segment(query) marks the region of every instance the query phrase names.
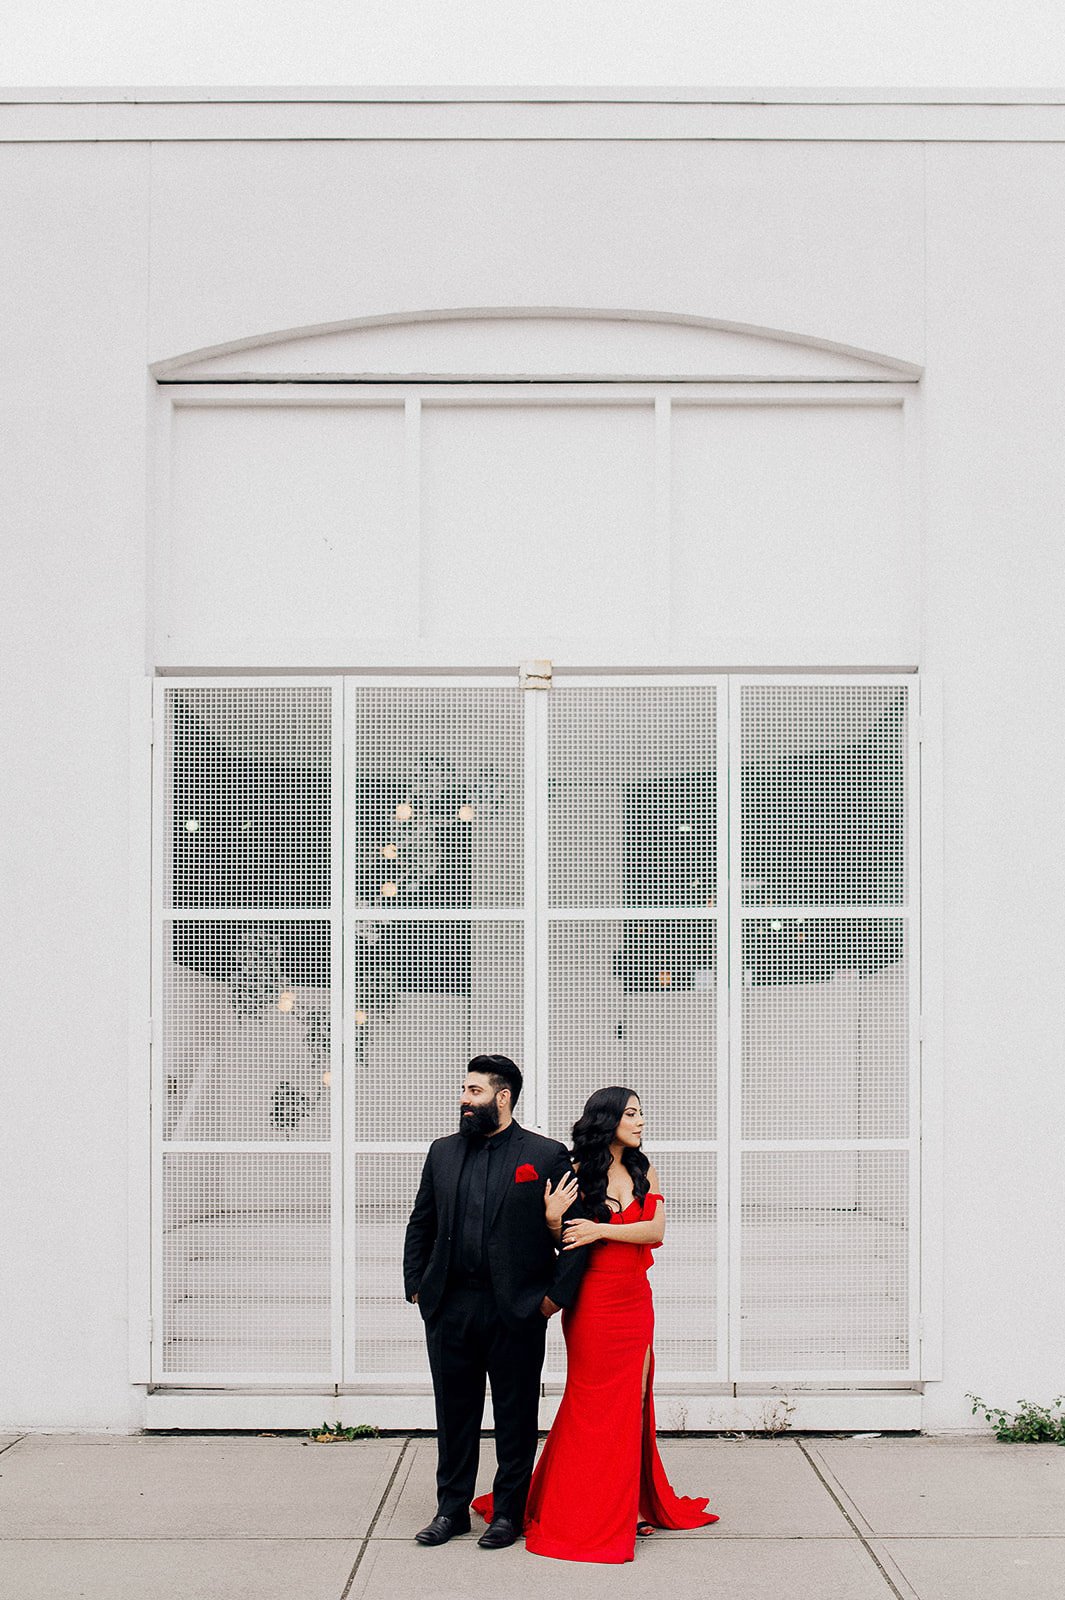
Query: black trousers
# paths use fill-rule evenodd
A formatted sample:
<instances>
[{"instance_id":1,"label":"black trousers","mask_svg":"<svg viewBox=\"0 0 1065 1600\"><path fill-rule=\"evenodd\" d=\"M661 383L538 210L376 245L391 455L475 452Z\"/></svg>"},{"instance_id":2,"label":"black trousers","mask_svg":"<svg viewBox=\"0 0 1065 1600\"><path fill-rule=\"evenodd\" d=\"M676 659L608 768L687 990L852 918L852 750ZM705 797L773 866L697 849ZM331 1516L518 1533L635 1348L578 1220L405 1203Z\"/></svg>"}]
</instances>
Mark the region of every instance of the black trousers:
<instances>
[{"instance_id":1,"label":"black trousers","mask_svg":"<svg viewBox=\"0 0 1065 1600\"><path fill-rule=\"evenodd\" d=\"M539 1403L547 1320L540 1312L518 1333L501 1322L492 1290L455 1288L447 1290L436 1315L426 1326L429 1358L434 1387L438 1443L437 1512L451 1516L467 1515L474 1494L487 1380L491 1387L495 1427L497 1469L493 1485L494 1515L509 1517L520 1530L536 1451Z\"/></svg>"}]
</instances>

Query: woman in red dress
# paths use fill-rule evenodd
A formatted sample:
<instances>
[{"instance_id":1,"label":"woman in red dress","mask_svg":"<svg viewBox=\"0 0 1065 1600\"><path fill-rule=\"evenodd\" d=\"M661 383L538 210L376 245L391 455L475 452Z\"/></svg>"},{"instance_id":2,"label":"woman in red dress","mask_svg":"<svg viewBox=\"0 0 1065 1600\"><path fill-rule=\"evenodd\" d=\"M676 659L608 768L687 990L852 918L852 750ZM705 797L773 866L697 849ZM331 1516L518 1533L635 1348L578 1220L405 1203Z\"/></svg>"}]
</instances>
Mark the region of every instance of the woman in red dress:
<instances>
[{"instance_id":1,"label":"woman in red dress","mask_svg":"<svg viewBox=\"0 0 1065 1600\"><path fill-rule=\"evenodd\" d=\"M641 1148L644 1121L639 1097L629 1089L609 1086L592 1094L573 1130L573 1161L578 1175L544 1194L548 1223L559 1236L562 1216L579 1192L587 1218L567 1224L561 1248L591 1251L576 1305L561 1314L567 1349L567 1379L562 1401L532 1479L525 1512L526 1548L535 1553L567 1560L614 1563L633 1560L637 1534L650 1534L654 1527L693 1529L719 1520L706 1510L707 1500L678 1497L671 1488L657 1449L653 1400L653 1307L647 1271L665 1233L664 1204L655 1170ZM474 1501L473 1508L491 1517L490 1496Z\"/></svg>"}]
</instances>

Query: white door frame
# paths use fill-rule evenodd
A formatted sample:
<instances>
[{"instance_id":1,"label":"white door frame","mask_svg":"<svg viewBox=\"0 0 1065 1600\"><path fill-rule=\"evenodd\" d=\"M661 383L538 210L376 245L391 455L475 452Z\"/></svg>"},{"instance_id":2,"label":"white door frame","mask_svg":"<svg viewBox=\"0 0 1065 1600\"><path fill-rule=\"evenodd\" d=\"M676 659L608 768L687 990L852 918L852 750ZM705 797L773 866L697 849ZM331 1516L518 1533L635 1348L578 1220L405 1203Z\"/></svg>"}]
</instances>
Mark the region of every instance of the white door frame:
<instances>
[{"instance_id":1,"label":"white door frame","mask_svg":"<svg viewBox=\"0 0 1065 1600\"><path fill-rule=\"evenodd\" d=\"M911 953L911 1138L918 1140L911 1168L911 1220L921 1244L911 1265L912 1370L906 1374L863 1374L850 1380L839 1372L725 1380L737 1405L744 1397L738 1389L773 1389L784 1381L797 1399L793 1426L847 1426L874 1425L870 1418L908 1418L880 1426L919 1427L919 1394L910 1393L918 1379L932 1380L941 1374L942 1316L942 1075L942 770L939 737L941 685L931 674L787 673L688 674L668 669L646 674L558 675L556 687L731 680L733 695L741 682L907 682L911 685L910 724L910 871L920 869L919 892L908 899L914 943ZM132 680L130 703L131 777L129 1374L131 1383L150 1387L161 1382L149 1363L153 1332L160 1332L159 1268L151 1249L161 1198L155 1153L161 1150L160 939L152 937L152 974L146 972L143 935L162 921L153 911L153 885L161 885L162 762L156 760L150 800L145 786L154 729L149 707L169 687L334 684L344 699L346 686L514 685L514 678L476 673L419 679L390 673L372 676L172 677ZM151 1408L154 1417L189 1417L188 1426L234 1426L233 1418L256 1410L269 1422L301 1404L297 1396L256 1397L232 1394L246 1381L262 1383L262 1375L227 1374L224 1385L206 1375L168 1374ZM340 1229L349 1201L342 1161L333 1161L333 1348L339 1353L351 1282L351 1240ZM536 838L526 829L526 858L526 925L538 928L537 947L545 936L546 807L538 804ZM546 691L526 694L526 794L546 783ZM534 1078L545 1019L525 1006L526 1057L535 1064L532 1103L542 1107L546 1075ZM347 1028L338 937L334 939L333 1051L345 1049ZM330 1149L337 1155L343 1120L343 1073L335 1069ZM181 1397L181 1388L209 1389L212 1384L229 1392L221 1409ZM718 786L719 848L735 849L734 830L720 825L730 786ZM542 996L534 975L543 953L526 940L526 985ZM394 1426L414 1426L411 1404L396 1395ZM334 759L334 817L342 816L342 763ZM331 1387L340 1404L352 1379L335 1370ZM717 1404L715 1426L728 1426L729 1404ZM334 829L334 873L341 874L339 829ZM730 1050L736 1049L735 1024L724 1020ZM334 757L344 720L334 715ZM736 718L718 719L736 738ZM719 1296L719 1316L730 1303L734 1296ZM285 1389L300 1383L299 1375L287 1375ZM719 1162L719 1190L728 1179ZM734 895L732 874L720 873ZM718 1389L716 1384L697 1386L704 1394ZM738 910L730 904L730 929Z\"/></svg>"}]
</instances>

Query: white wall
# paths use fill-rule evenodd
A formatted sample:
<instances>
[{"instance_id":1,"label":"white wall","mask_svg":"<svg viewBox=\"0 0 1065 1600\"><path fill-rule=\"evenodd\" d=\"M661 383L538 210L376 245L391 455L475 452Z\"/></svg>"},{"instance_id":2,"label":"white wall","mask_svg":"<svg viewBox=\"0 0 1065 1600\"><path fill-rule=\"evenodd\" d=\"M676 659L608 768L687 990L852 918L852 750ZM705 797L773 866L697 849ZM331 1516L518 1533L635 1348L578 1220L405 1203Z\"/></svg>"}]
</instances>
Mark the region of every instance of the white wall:
<instances>
[{"instance_id":1,"label":"white wall","mask_svg":"<svg viewBox=\"0 0 1065 1600\"><path fill-rule=\"evenodd\" d=\"M1060 147L991 146L977 150L950 146L928 150L928 313L927 336L924 664L942 675L944 696L946 1193L944 1383L931 1391L926 1408L931 1424L957 1425L967 1390L1007 1403L1061 1393L1065 1281L1055 1262L1065 1235L1065 1192L1054 1132L1065 1124L1065 996L1056 928L1065 891L1061 798L1065 781L1062 706L1065 575L1061 531L1065 502L1064 406L1061 382L1065 351L1060 291L1065 260L1065 232L1057 200L1065 184L1065 151Z\"/></svg>"},{"instance_id":2,"label":"white wall","mask_svg":"<svg viewBox=\"0 0 1065 1600\"><path fill-rule=\"evenodd\" d=\"M136 145L51 147L28 144L0 150L3 191L0 428L7 444L0 488L6 549L3 659L4 1033L4 1110L0 1134L3 1255L0 1325L0 1418L5 1423L122 1430L137 1426L141 1407L127 1383L126 1266L129 722L129 675L144 668L147 213L148 150Z\"/></svg>"},{"instance_id":3,"label":"white wall","mask_svg":"<svg viewBox=\"0 0 1065 1600\"><path fill-rule=\"evenodd\" d=\"M550 305L662 309L779 328L924 364L924 551L894 616L920 601L919 666L943 676L945 803L944 1045L946 1156L944 1379L925 1400L930 1426L969 1425L968 1388L1003 1402L1058 1393L1065 1287L1055 1264L1065 1216L1054 1134L1065 1110L1060 977L1054 933L1065 886L1059 830L1063 467L1059 290L1065 244L1060 208L1065 152L1054 144L529 143L167 144L136 144L8 144L0 153L5 229L2 370L5 433L20 445L1 479L10 544L5 628L6 1100L1 1130L6 1252L0 1425L135 1428L141 1403L125 1376L129 849L129 675L145 670L150 585L145 571L148 363L264 332L390 312L460 306ZM236 580L248 566L240 552L219 549L194 485L186 493L187 533ZM213 621L188 568L185 613ZM432 605L448 604L448 572L430 569ZM297 602L306 608L323 571L312 562ZM358 601L369 618L385 603L370 583ZM381 452L396 449L389 421L381 419ZM355 474L335 494L369 494ZM898 635L903 660L914 655L910 628ZM440 549L455 532L442 521L432 532Z\"/></svg>"},{"instance_id":4,"label":"white wall","mask_svg":"<svg viewBox=\"0 0 1065 1600\"><path fill-rule=\"evenodd\" d=\"M920 363L923 358L923 162L921 146L906 144L562 142L160 143L153 150L149 359L156 361L264 332L400 311L487 306L557 306L675 311L802 333Z\"/></svg>"},{"instance_id":5,"label":"white wall","mask_svg":"<svg viewBox=\"0 0 1065 1600\"><path fill-rule=\"evenodd\" d=\"M914 385L732 385L590 387L419 388L405 413L404 389L175 387L162 391L160 478L169 481L168 502L154 521L154 660L163 668L369 665L470 667L549 657L562 666L728 663L765 667L853 660L906 665L919 651L920 560L903 410ZM616 323L602 327L601 344L608 349Z\"/></svg>"}]
</instances>

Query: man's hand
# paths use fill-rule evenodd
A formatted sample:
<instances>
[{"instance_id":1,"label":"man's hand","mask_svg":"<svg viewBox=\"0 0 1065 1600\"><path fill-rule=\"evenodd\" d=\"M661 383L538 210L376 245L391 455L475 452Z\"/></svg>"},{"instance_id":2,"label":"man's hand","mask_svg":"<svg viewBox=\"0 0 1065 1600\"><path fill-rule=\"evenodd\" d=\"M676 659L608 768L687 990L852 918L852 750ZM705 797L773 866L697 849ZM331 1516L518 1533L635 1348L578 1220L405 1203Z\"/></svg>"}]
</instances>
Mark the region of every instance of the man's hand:
<instances>
[{"instance_id":1,"label":"man's hand","mask_svg":"<svg viewBox=\"0 0 1065 1600\"><path fill-rule=\"evenodd\" d=\"M559 1312L561 1308L549 1297L545 1296L542 1301L540 1309L545 1318L549 1318Z\"/></svg>"}]
</instances>

